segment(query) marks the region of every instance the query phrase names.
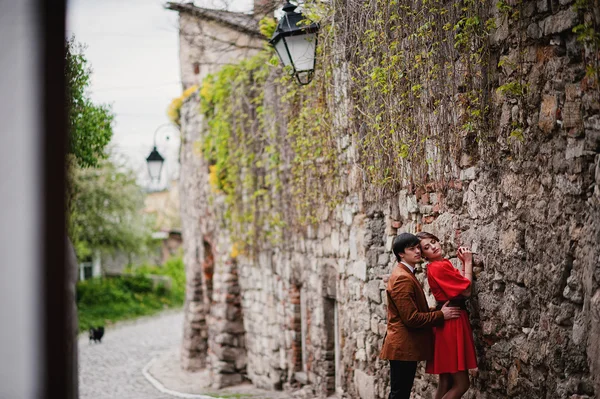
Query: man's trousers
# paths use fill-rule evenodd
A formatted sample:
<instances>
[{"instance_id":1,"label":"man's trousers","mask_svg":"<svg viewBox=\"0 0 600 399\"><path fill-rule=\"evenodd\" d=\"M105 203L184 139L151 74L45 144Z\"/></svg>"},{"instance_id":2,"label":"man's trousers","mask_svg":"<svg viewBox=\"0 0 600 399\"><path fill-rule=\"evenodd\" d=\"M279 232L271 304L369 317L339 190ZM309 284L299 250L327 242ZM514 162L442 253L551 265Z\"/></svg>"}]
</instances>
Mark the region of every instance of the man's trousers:
<instances>
[{"instance_id":1,"label":"man's trousers","mask_svg":"<svg viewBox=\"0 0 600 399\"><path fill-rule=\"evenodd\" d=\"M390 371L391 389L389 399L409 399L415 377L417 365L417 361L410 361L390 360Z\"/></svg>"}]
</instances>

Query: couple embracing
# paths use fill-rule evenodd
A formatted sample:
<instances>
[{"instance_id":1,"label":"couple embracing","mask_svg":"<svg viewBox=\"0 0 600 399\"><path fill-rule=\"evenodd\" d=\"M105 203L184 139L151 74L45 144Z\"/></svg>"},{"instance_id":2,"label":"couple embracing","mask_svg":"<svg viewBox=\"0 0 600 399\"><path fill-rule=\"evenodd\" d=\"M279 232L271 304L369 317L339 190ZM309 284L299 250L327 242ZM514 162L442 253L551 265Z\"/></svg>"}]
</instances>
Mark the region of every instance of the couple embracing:
<instances>
[{"instance_id":1,"label":"couple embracing","mask_svg":"<svg viewBox=\"0 0 600 399\"><path fill-rule=\"evenodd\" d=\"M475 351L471 328L465 305L465 298L471 295L472 265L472 253L467 247L458 248L457 256L462 262L462 271L457 270L443 255L439 239L431 233L420 232L416 235L405 233L398 235L393 242L393 252L399 262L390 276L387 286L388 319L387 324L387 331L380 357L389 361L391 385L390 399L409 398L412 389L418 361L427 360L426 373L439 375L439 385L434 399L459 399L469 388L469 379L468 370L477 367ZM429 308L423 289L414 275L415 266L424 259L428 261L427 276L431 290L437 302L436 308Z\"/></svg>"}]
</instances>

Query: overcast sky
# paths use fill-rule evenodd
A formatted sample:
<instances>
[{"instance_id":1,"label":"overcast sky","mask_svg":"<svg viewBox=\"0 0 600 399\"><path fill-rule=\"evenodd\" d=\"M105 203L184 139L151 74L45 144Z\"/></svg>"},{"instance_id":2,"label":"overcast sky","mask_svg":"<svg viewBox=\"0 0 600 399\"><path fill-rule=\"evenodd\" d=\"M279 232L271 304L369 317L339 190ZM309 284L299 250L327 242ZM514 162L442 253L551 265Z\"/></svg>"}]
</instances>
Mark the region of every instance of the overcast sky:
<instances>
[{"instance_id":1,"label":"overcast sky","mask_svg":"<svg viewBox=\"0 0 600 399\"><path fill-rule=\"evenodd\" d=\"M169 122L165 111L173 98L179 96L182 92L178 53L178 16L176 12L164 9L165 0L68 0L67 35L75 35L76 41L86 45L85 54L92 68L91 85L91 97L95 102L110 104L115 115L114 133L112 145L117 153L123 155L137 172L143 185L148 183L145 160L152 148L154 131L160 126ZM178 131L169 127L162 127L157 134L157 148L166 159L161 186L165 186L167 174L175 178L178 170L177 159L179 144ZM252 0L234 0L228 6L221 0L195 1L198 6L214 8L228 7L232 11L251 12Z\"/></svg>"}]
</instances>

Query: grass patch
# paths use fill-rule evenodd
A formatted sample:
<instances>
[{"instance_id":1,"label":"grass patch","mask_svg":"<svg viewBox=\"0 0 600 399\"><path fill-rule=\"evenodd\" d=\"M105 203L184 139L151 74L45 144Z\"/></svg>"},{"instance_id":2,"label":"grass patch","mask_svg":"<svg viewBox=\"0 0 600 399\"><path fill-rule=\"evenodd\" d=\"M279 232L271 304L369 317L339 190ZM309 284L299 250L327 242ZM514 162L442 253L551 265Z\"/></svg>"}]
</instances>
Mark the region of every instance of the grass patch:
<instances>
[{"instance_id":1,"label":"grass patch","mask_svg":"<svg viewBox=\"0 0 600 399\"><path fill-rule=\"evenodd\" d=\"M185 296L185 272L181 256L167 261L164 266L144 266L133 270L131 275L106 278L95 278L77 283L77 301L79 324L79 331L85 331L94 326L106 325L118 321L156 313L164 309L181 306ZM155 285L150 278L149 274L156 274L171 277L171 289L159 284Z\"/></svg>"}]
</instances>

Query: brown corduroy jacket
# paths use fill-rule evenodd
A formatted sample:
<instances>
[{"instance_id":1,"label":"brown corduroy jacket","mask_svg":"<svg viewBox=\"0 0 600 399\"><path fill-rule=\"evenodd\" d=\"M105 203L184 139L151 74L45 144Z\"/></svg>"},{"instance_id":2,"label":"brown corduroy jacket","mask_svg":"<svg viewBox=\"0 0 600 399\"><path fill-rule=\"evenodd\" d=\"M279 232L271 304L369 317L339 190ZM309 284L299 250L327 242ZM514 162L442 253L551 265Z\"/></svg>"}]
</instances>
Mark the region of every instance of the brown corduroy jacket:
<instances>
[{"instance_id":1,"label":"brown corduroy jacket","mask_svg":"<svg viewBox=\"0 0 600 399\"><path fill-rule=\"evenodd\" d=\"M433 354L433 334L432 327L443 324L444 318L442 311L430 311L426 298L421 285L411 271L404 265L399 263L392 273L388 282L387 289L388 313L387 330L380 356L382 359L393 360L413 361L430 360Z\"/></svg>"}]
</instances>

